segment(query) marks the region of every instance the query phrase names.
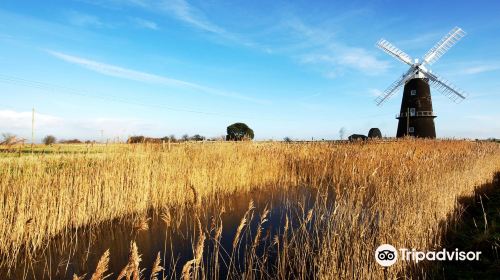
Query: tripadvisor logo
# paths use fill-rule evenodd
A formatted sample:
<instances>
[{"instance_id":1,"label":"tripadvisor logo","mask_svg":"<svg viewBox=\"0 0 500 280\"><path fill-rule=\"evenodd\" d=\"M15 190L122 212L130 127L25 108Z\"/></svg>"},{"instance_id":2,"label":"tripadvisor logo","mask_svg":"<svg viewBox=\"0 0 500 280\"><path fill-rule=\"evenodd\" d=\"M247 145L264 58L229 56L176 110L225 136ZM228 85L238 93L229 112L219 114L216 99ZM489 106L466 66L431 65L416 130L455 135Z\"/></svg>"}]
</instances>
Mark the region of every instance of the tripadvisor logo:
<instances>
[{"instance_id":1,"label":"tripadvisor logo","mask_svg":"<svg viewBox=\"0 0 500 280\"><path fill-rule=\"evenodd\" d=\"M413 261L417 263L424 260L431 261L478 261L481 253L480 251L472 252L460 251L457 249L450 251L445 248L439 251L428 251L426 252L414 250L416 249L399 248L399 254L402 261ZM375 261L382 266L387 267L392 265L398 260L398 250L390 244L382 244L375 251Z\"/></svg>"},{"instance_id":2,"label":"tripadvisor logo","mask_svg":"<svg viewBox=\"0 0 500 280\"><path fill-rule=\"evenodd\" d=\"M389 244L382 244L376 249L375 254L375 261L382 266L387 267L392 265L397 261L398 255L396 248Z\"/></svg>"}]
</instances>

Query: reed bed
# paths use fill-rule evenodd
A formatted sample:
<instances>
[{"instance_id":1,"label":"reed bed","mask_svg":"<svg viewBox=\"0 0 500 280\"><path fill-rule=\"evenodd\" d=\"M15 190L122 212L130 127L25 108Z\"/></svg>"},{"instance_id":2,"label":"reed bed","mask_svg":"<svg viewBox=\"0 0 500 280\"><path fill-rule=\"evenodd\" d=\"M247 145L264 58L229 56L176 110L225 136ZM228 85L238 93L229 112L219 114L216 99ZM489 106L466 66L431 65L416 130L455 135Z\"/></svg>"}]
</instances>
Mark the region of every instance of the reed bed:
<instances>
[{"instance_id":1,"label":"reed bed","mask_svg":"<svg viewBox=\"0 0 500 280\"><path fill-rule=\"evenodd\" d=\"M18 254L40 250L49 238L78 227L95 225L122 216L145 213L151 209L163 210L173 208L178 212L196 207L203 201L217 201L218 197L256 190L287 189L306 186L318 189L323 194L310 211L304 211L301 226L292 228L287 217L281 235L274 236L271 245L279 255L269 274L255 272L267 269L266 256L258 255L256 249L263 237L260 231L250 239L245 258L245 271L240 271L229 263L230 277L265 278L379 279L384 277L384 272L374 260L373 253L376 247L383 243L422 250L440 248L442 233L458 212L457 197L464 195L471 195L475 187L491 179L494 172L500 170L500 144L460 141L406 140L400 141L357 143L190 143L178 145L111 145L96 154L88 151L25 155L0 159L0 193L3 202L0 206L0 251L3 265L12 265ZM208 236L196 220L193 227L198 227L198 238L193 241L193 259L184 265L182 277L203 279L207 276L217 276L218 253L207 261L203 259L205 243L220 237L223 225L214 230L215 237ZM397 261L386 273L389 278L405 276L423 278L429 276L426 267ZM233 255L245 233L245 226L254 218L252 206L242 219L233 243ZM139 261L138 248L131 244L131 263L124 276L140 276ZM263 210L258 221L259 227L266 222L267 212ZM100 267L103 271L110 256L106 255ZM97 270L93 275L105 275ZM171 217L164 216L170 223Z\"/></svg>"}]
</instances>

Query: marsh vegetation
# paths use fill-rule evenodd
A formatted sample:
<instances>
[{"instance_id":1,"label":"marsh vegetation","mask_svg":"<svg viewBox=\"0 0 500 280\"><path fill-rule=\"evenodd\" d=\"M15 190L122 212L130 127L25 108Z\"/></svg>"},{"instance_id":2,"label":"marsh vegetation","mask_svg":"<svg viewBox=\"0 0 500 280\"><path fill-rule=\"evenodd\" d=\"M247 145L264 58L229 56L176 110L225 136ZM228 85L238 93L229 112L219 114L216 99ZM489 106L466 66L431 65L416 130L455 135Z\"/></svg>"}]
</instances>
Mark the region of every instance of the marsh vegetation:
<instances>
[{"instance_id":1,"label":"marsh vegetation","mask_svg":"<svg viewBox=\"0 0 500 280\"><path fill-rule=\"evenodd\" d=\"M384 271L373 259L374 249L384 242L395 246L422 249L437 249L443 246L443 234L460 212L457 197L473 194L475 187L488 182L500 167L500 148L498 144L463 141L407 140L389 142L343 143L290 143L228 142L163 144L58 145L35 148L33 154L12 147L2 150L0 160L0 192L2 199L0 206L0 235L1 275L8 278L57 278L80 277L87 279L115 279L123 276L127 279L180 278L209 279L217 278L238 279L272 278L371 279L384 278ZM398 262L385 272L389 278L408 276L418 278L429 276L433 269L430 265Z\"/></svg>"}]
</instances>

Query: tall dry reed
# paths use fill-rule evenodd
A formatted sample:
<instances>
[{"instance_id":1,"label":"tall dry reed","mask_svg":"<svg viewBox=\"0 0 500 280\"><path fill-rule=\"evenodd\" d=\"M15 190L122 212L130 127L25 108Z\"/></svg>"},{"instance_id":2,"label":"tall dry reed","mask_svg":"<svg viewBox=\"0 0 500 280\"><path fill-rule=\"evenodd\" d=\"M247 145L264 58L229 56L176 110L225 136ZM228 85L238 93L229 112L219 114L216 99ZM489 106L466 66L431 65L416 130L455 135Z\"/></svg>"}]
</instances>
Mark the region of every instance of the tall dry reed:
<instances>
[{"instance_id":1,"label":"tall dry reed","mask_svg":"<svg viewBox=\"0 0 500 280\"><path fill-rule=\"evenodd\" d=\"M282 143L214 143L209 145L191 144L173 145L169 150L159 145L115 145L96 153L84 152L0 158L0 192L4 203L0 204L0 251L6 261L14 260L21 250L33 251L40 248L48 238L85 225L91 225L129 214L143 214L149 209L175 207L182 213L182 208L198 205L204 200L215 200L220 196L249 191L255 189L290 188L306 186L330 191L334 206L330 210L325 203L316 205L311 213L304 213L302 230L293 230L287 217L282 236L274 237L278 255L276 278L306 278L312 270L315 277L347 279L380 278L383 272L373 259L373 251L380 243L390 243L397 247L428 249L442 246L441 234L450 215L454 215L458 196L471 194L476 187L492 177L493 172L500 170L500 144L467 141L401 140L402 141L345 144L323 143L290 144ZM186 269L185 276L203 275L199 254L203 249L205 234L200 232L193 261ZM388 271L388 277L394 278L420 269L412 264L399 262ZM246 224L254 217L250 210L243 218L233 244L235 251Z\"/></svg>"}]
</instances>

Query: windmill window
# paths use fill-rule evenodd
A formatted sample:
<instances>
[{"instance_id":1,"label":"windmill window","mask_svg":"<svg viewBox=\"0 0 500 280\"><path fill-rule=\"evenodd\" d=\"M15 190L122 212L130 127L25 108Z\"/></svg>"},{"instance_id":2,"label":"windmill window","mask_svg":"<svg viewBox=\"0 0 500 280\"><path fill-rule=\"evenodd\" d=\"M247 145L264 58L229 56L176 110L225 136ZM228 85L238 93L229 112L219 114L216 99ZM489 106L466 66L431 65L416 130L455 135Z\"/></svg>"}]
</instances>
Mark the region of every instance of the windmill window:
<instances>
[{"instance_id":1,"label":"windmill window","mask_svg":"<svg viewBox=\"0 0 500 280\"><path fill-rule=\"evenodd\" d=\"M414 96L416 95L416 90L411 90L410 93L413 97Z\"/></svg>"},{"instance_id":2,"label":"windmill window","mask_svg":"<svg viewBox=\"0 0 500 280\"><path fill-rule=\"evenodd\" d=\"M414 127L409 127L408 131L411 133L414 133Z\"/></svg>"},{"instance_id":3,"label":"windmill window","mask_svg":"<svg viewBox=\"0 0 500 280\"><path fill-rule=\"evenodd\" d=\"M416 109L414 108L410 108L410 116L415 116L416 113Z\"/></svg>"}]
</instances>

